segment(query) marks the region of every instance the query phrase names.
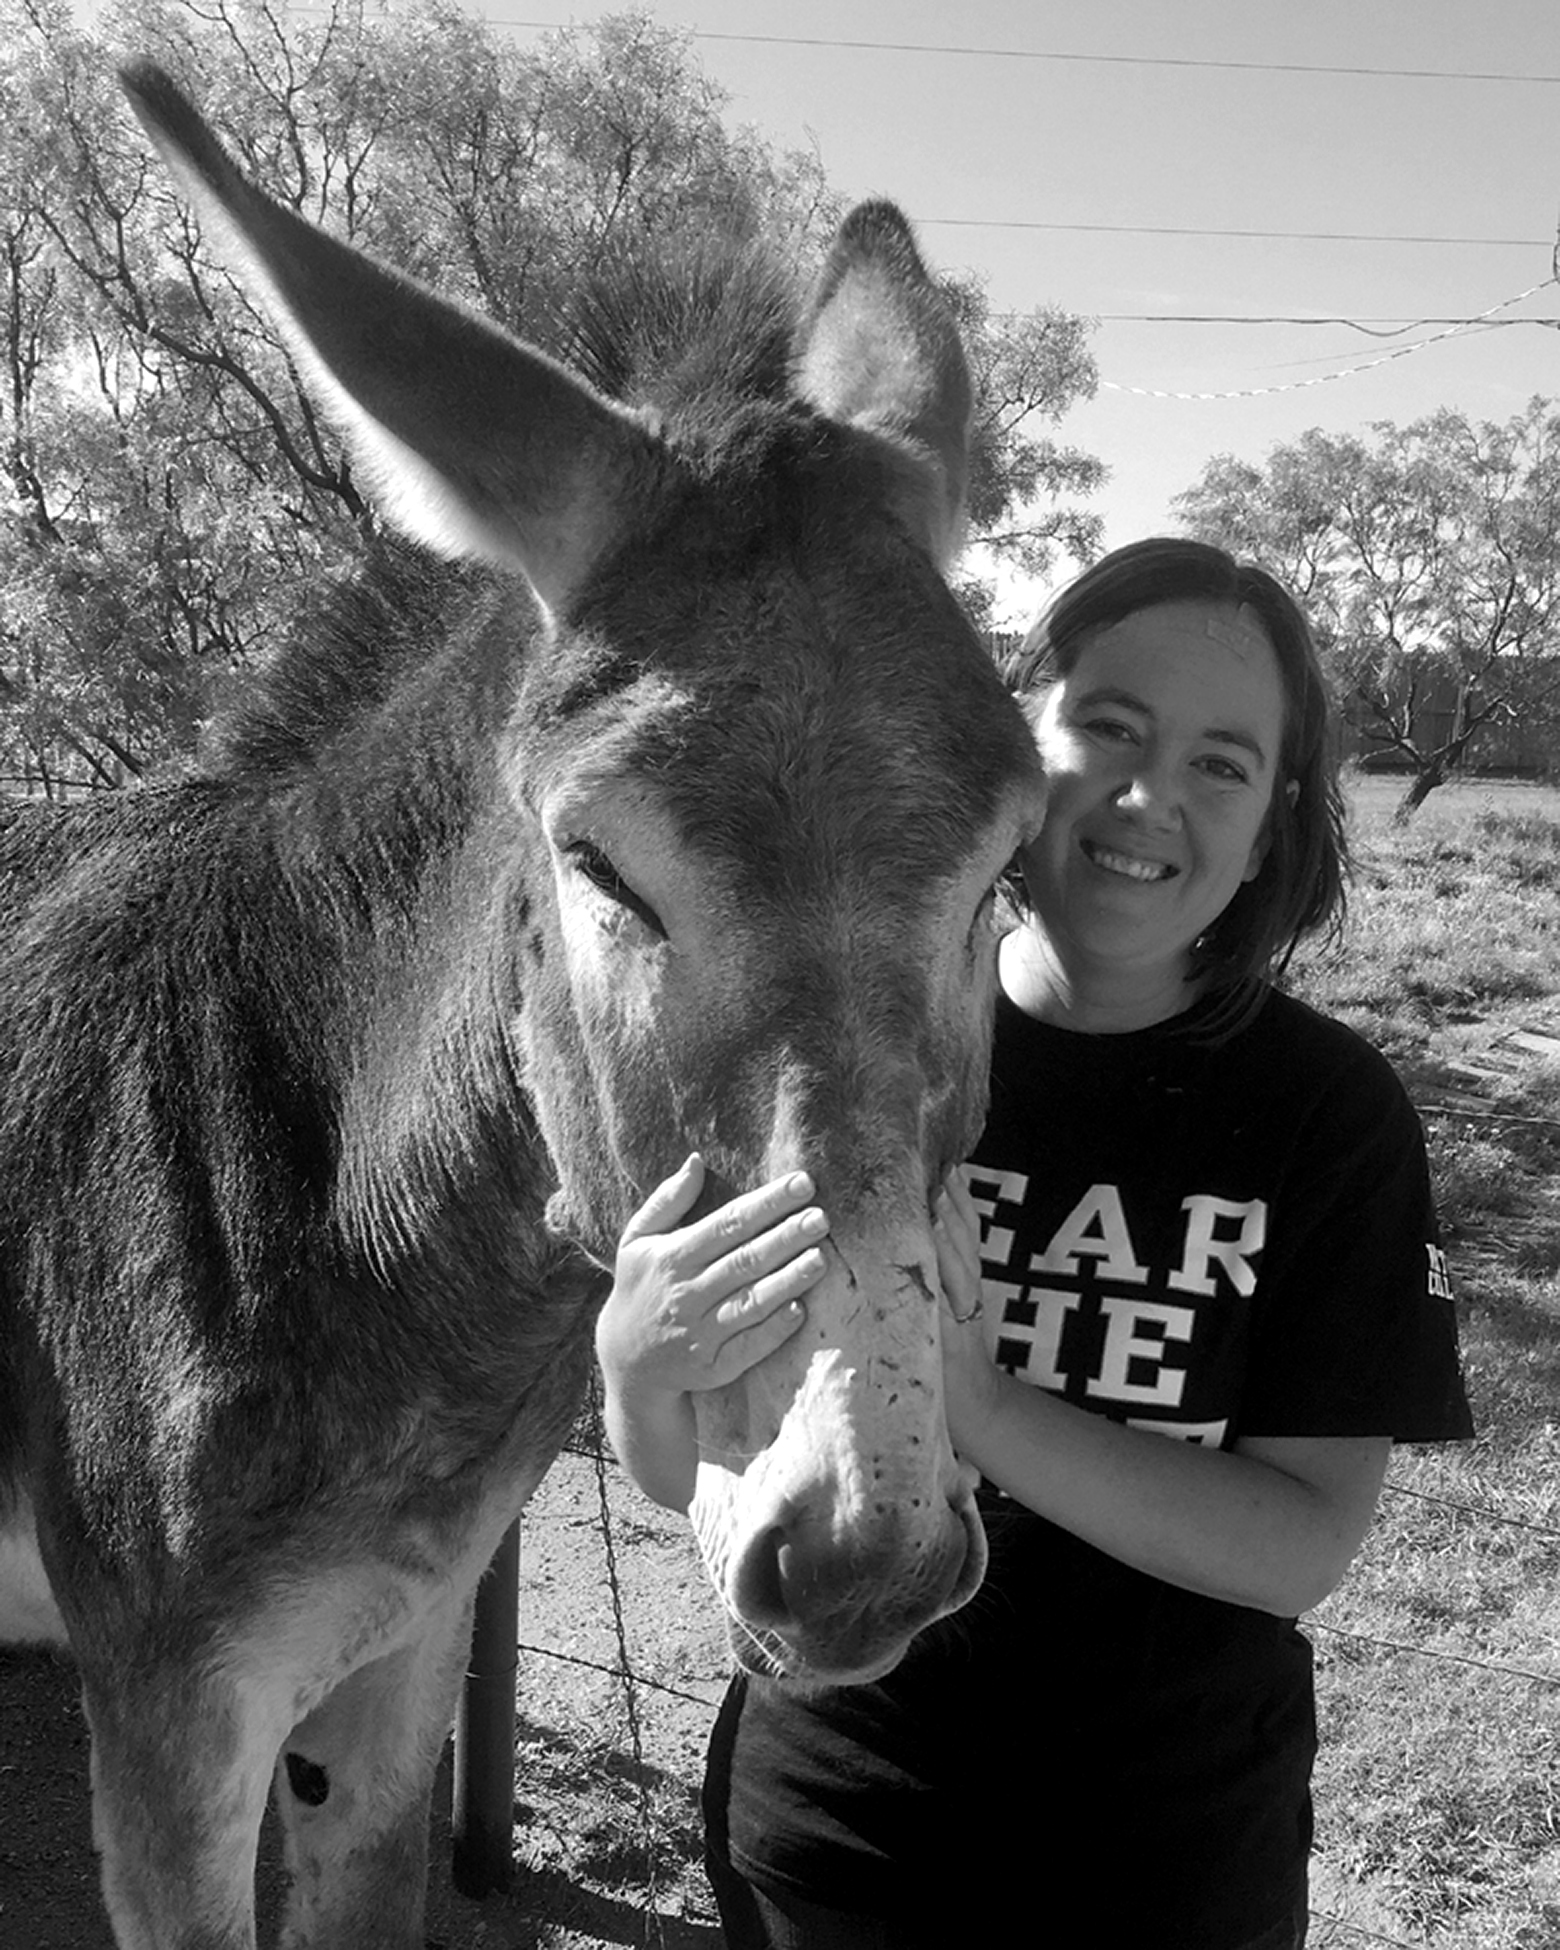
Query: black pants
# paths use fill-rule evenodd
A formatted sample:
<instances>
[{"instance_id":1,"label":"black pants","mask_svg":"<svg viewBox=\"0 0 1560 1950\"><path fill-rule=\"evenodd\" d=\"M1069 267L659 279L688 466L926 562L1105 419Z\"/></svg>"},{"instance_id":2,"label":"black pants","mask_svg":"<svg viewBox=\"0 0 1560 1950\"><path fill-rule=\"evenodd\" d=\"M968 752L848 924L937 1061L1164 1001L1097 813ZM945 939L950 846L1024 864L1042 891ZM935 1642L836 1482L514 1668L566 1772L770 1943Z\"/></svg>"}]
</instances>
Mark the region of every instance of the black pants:
<instances>
[{"instance_id":1,"label":"black pants","mask_svg":"<svg viewBox=\"0 0 1560 1950\"><path fill-rule=\"evenodd\" d=\"M974 1950L953 1924L902 1922L832 1910L788 1896L778 1902L765 1896L741 1875L717 1847L706 1846L706 1869L717 1901L728 1950ZM1148 1950L1148 1946L1100 1946L1083 1916L1036 1934L1033 1950ZM1240 1950L1305 1950L1309 1914L1303 1903L1295 1915L1247 1942ZM1016 1943L1023 1932L1015 1931L1005 1939Z\"/></svg>"}]
</instances>

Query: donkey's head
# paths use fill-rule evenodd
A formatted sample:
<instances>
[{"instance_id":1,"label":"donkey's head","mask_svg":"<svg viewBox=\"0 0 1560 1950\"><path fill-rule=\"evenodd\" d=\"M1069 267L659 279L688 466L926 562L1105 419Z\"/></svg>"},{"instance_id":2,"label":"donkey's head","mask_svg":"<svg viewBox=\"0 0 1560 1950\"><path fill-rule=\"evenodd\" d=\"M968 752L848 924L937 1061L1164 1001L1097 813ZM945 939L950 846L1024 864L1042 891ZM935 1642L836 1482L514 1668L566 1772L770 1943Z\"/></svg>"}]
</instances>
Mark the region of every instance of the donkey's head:
<instances>
[{"instance_id":1,"label":"donkey's head","mask_svg":"<svg viewBox=\"0 0 1560 1950\"><path fill-rule=\"evenodd\" d=\"M940 1177L973 1143L983 1114L994 969L993 882L1038 819L1039 777L1031 739L939 575L959 528L970 388L955 333L896 211L865 205L843 227L809 316L795 335L751 278L704 282L700 333L670 361L653 320L586 333L592 370L617 398L303 224L242 181L188 105L154 69L126 75L138 113L209 224L218 229L403 526L448 553L478 556L525 577L543 611L540 631L517 635L499 761L511 860L493 866L525 884L507 1033L558 1173L550 1217L604 1260L646 1190L696 1146L713 1168L710 1196L724 1197L796 1165L811 1169L831 1218L828 1271L795 1338L734 1386L697 1401L701 1462L693 1518L746 1665L821 1682L859 1680L890 1668L917 1629L971 1595L984 1562L969 1473L951 1455L940 1402L939 1288L927 1206Z\"/></svg>"}]
</instances>

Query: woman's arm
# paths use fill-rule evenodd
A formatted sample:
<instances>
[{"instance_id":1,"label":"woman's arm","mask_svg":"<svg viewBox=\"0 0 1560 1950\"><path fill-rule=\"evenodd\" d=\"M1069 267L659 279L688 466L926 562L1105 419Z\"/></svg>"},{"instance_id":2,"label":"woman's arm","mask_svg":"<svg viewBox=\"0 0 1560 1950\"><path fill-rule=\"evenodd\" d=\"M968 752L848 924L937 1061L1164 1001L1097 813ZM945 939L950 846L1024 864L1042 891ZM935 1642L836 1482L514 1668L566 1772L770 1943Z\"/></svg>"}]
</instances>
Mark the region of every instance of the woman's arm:
<instances>
[{"instance_id":1,"label":"woman's arm","mask_svg":"<svg viewBox=\"0 0 1560 1950\"><path fill-rule=\"evenodd\" d=\"M804 1320L801 1298L820 1278L825 1263L817 1245L828 1230L824 1212L809 1203L814 1187L805 1173L791 1174L735 1199L690 1225L679 1225L696 1203L706 1174L696 1154L653 1192L626 1227L616 1256L613 1287L597 1323L596 1346L605 1385L605 1422L614 1450L641 1490L667 1507L686 1511L693 1494L698 1463L691 1394L728 1384L783 1343Z\"/></svg>"},{"instance_id":2,"label":"woman's arm","mask_svg":"<svg viewBox=\"0 0 1560 1950\"><path fill-rule=\"evenodd\" d=\"M1249 1438L1226 1453L1111 1422L1007 1374L993 1365L978 1323L979 1277L978 1220L956 1173L938 1208L939 1266L949 1304L943 1315L948 1424L955 1449L990 1481L1023 1504L1132 1567L1204 1595L1288 1617L1319 1603L1339 1582L1370 1524L1391 1444L1389 1438Z\"/></svg>"}]
</instances>

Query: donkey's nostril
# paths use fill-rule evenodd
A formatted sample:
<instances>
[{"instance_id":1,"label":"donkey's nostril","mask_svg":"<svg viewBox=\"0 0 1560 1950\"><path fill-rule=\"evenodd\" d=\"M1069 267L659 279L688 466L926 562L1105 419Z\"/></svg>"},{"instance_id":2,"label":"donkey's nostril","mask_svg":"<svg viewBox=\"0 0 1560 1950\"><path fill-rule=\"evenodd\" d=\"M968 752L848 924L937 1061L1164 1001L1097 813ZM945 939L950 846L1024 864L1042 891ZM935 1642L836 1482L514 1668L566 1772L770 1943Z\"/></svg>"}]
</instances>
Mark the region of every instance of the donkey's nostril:
<instances>
[{"instance_id":1,"label":"donkey's nostril","mask_svg":"<svg viewBox=\"0 0 1560 1950\"><path fill-rule=\"evenodd\" d=\"M761 1531L742 1554L736 1570L734 1596L737 1614L746 1622L760 1628L779 1629L789 1621L782 1558L790 1554L783 1529L777 1526Z\"/></svg>"},{"instance_id":2,"label":"donkey's nostril","mask_svg":"<svg viewBox=\"0 0 1560 1950\"><path fill-rule=\"evenodd\" d=\"M733 1592L738 1616L752 1626L782 1630L830 1608L838 1600L838 1588L849 1589L856 1569L852 1554L829 1549L825 1540L810 1537L804 1513L790 1512L783 1520L760 1531L737 1563Z\"/></svg>"},{"instance_id":3,"label":"donkey's nostril","mask_svg":"<svg viewBox=\"0 0 1560 1950\"><path fill-rule=\"evenodd\" d=\"M804 1540L793 1540L781 1532L782 1539L775 1555L781 1604L787 1616L793 1618L806 1618L813 1608L813 1599L824 1591L828 1581L825 1566L821 1565L816 1552L808 1549Z\"/></svg>"}]
</instances>

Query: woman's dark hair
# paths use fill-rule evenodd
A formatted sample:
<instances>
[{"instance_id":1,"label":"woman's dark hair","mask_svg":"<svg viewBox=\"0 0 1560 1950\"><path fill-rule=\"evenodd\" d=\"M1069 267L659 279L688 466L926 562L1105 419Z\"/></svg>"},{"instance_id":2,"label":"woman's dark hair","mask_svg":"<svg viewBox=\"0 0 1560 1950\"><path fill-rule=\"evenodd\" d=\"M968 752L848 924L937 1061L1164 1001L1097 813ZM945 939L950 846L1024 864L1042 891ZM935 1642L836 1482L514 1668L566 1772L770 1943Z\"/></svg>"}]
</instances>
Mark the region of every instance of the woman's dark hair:
<instances>
[{"instance_id":1,"label":"woman's dark hair","mask_svg":"<svg viewBox=\"0 0 1560 1950\"><path fill-rule=\"evenodd\" d=\"M1247 1019L1260 1000L1262 985L1281 975L1301 940L1313 933L1337 934L1343 916L1348 860L1344 808L1338 782L1335 715L1309 626L1297 603L1270 574L1213 546L1184 538L1162 537L1136 542L1107 555L1063 590L1031 630L1007 669L1010 685L1032 712L1042 691L1069 674L1092 635L1146 608L1167 602L1208 601L1253 610L1276 652L1284 694L1284 724L1269 822L1269 848L1258 875L1246 883L1193 947L1192 974L1225 996L1217 1015L1225 1030Z\"/></svg>"}]
</instances>

